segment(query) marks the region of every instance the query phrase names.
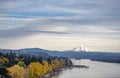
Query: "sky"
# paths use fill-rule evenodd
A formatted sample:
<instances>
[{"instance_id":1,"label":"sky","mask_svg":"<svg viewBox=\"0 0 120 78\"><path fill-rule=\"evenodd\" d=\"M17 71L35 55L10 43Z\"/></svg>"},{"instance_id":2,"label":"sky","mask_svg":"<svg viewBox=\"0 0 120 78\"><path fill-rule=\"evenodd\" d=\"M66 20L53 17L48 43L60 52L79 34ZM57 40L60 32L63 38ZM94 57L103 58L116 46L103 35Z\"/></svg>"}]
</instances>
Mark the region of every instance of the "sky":
<instances>
[{"instance_id":1,"label":"sky","mask_svg":"<svg viewBox=\"0 0 120 78\"><path fill-rule=\"evenodd\" d=\"M120 52L120 4L120 0L0 0L0 48L11 49L32 48L36 48L34 47L41 48L51 50L60 50L60 51L64 50L68 50L72 49L77 46L82 46L86 47L89 51L94 51L115 52Z\"/></svg>"}]
</instances>

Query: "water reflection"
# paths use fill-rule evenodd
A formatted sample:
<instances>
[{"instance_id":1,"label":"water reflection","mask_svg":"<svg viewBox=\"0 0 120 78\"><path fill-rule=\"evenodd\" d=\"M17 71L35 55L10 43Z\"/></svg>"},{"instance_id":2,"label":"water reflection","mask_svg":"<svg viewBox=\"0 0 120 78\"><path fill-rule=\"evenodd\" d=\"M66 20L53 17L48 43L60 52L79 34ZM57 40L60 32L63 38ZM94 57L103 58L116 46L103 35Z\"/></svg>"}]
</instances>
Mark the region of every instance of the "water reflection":
<instances>
[{"instance_id":1,"label":"water reflection","mask_svg":"<svg viewBox=\"0 0 120 78\"><path fill-rule=\"evenodd\" d=\"M54 74L50 74L48 78L58 78L60 74L61 71L57 72L54 72Z\"/></svg>"},{"instance_id":2,"label":"water reflection","mask_svg":"<svg viewBox=\"0 0 120 78\"><path fill-rule=\"evenodd\" d=\"M79 65L80 65L80 64L89 66L89 68L88 69L82 68L64 68L60 71L59 72L55 72L55 73L50 75L48 78L116 78L114 77L119 78L120 78L120 73L119 75L120 69L120 64L112 63L99 62L87 60L74 60L74 64Z\"/></svg>"},{"instance_id":3,"label":"water reflection","mask_svg":"<svg viewBox=\"0 0 120 78\"><path fill-rule=\"evenodd\" d=\"M65 72L64 71L68 71L68 72L72 70L72 68L63 68L59 71L52 73L48 77L45 78L60 78L60 75L64 74ZM68 70L70 70L68 71Z\"/></svg>"}]
</instances>

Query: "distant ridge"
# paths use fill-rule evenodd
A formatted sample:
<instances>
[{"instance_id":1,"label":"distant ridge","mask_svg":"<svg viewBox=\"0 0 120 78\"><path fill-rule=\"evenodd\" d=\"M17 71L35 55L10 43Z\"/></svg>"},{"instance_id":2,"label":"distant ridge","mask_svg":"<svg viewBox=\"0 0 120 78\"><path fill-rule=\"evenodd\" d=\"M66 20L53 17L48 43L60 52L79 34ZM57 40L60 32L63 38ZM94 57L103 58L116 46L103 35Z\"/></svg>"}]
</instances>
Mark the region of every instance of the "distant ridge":
<instances>
[{"instance_id":1,"label":"distant ridge","mask_svg":"<svg viewBox=\"0 0 120 78\"><path fill-rule=\"evenodd\" d=\"M52 56L61 57L65 57L77 59L89 59L97 61L111 62L120 63L120 52L116 53L110 52L99 52L85 51L87 50L83 47L80 46L73 49L74 50L60 51L52 51L44 49L38 48L28 48L15 50L7 49L0 49L0 53L6 53L13 52L17 54L26 54L38 56L42 57L46 57L47 58Z\"/></svg>"}]
</instances>

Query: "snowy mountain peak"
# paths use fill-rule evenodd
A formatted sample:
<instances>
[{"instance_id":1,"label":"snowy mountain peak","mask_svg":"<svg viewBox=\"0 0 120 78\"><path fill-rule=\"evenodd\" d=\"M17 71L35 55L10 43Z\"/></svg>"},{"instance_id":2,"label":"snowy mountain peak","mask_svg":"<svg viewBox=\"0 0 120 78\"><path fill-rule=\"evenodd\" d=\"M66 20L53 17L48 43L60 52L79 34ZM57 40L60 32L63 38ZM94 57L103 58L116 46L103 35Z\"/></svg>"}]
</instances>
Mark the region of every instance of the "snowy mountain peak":
<instances>
[{"instance_id":1,"label":"snowy mountain peak","mask_svg":"<svg viewBox=\"0 0 120 78\"><path fill-rule=\"evenodd\" d=\"M78 46L76 47L72 50L78 52L83 51L87 51L86 48L85 48L82 46Z\"/></svg>"}]
</instances>

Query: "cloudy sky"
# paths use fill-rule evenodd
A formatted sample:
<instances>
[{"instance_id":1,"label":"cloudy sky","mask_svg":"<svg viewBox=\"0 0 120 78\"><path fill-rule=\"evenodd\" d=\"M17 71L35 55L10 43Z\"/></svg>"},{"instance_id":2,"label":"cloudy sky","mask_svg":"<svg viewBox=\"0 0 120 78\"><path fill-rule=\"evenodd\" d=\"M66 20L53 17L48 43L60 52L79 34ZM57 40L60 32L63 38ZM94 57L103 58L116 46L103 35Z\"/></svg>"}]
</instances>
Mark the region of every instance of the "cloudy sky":
<instances>
[{"instance_id":1,"label":"cloudy sky","mask_svg":"<svg viewBox=\"0 0 120 78\"><path fill-rule=\"evenodd\" d=\"M88 50L93 51L103 51L120 52L120 4L120 0L0 0L0 48L18 49L23 48L30 48L35 47L42 48L50 50L66 50L71 49L79 45L81 45L87 48Z\"/></svg>"}]
</instances>

